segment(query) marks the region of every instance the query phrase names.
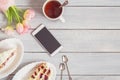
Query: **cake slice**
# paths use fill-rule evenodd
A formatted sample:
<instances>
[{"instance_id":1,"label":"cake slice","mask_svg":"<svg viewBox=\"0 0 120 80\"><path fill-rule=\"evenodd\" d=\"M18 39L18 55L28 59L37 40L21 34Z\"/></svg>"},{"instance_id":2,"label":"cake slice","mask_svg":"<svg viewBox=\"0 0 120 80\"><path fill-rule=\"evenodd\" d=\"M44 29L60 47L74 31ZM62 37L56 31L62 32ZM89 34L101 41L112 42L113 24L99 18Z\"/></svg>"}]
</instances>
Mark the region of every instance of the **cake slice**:
<instances>
[{"instance_id":1,"label":"cake slice","mask_svg":"<svg viewBox=\"0 0 120 80\"><path fill-rule=\"evenodd\" d=\"M28 80L51 80L49 79L51 76L51 71L49 67L48 67L46 63L42 63L37 66L36 67L33 72L32 75L31 74Z\"/></svg>"},{"instance_id":2,"label":"cake slice","mask_svg":"<svg viewBox=\"0 0 120 80\"><path fill-rule=\"evenodd\" d=\"M16 52L16 48L11 48L13 49L6 50L0 53L0 69L4 67L7 63L7 61L8 63L10 59L14 56Z\"/></svg>"}]
</instances>

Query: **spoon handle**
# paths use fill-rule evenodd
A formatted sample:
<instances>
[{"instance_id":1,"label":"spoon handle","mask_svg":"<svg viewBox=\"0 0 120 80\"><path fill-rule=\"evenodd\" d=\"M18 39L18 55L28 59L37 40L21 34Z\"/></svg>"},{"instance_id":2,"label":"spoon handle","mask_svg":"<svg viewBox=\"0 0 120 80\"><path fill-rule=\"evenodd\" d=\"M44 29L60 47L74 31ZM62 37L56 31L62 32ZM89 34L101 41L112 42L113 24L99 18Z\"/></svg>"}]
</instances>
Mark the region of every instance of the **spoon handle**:
<instances>
[{"instance_id":1,"label":"spoon handle","mask_svg":"<svg viewBox=\"0 0 120 80\"><path fill-rule=\"evenodd\" d=\"M68 66L66 61L65 65L66 63L67 73L68 71L69 80L73 80L72 79Z\"/></svg>"},{"instance_id":2,"label":"spoon handle","mask_svg":"<svg viewBox=\"0 0 120 80\"><path fill-rule=\"evenodd\" d=\"M68 0L65 0L64 4L63 2L63 6L66 6L68 4Z\"/></svg>"},{"instance_id":3,"label":"spoon handle","mask_svg":"<svg viewBox=\"0 0 120 80\"><path fill-rule=\"evenodd\" d=\"M62 80L63 72L61 69L61 73L60 80Z\"/></svg>"},{"instance_id":4,"label":"spoon handle","mask_svg":"<svg viewBox=\"0 0 120 80\"><path fill-rule=\"evenodd\" d=\"M68 4L68 0L64 0L66 1L58 8L60 8L67 5Z\"/></svg>"}]
</instances>

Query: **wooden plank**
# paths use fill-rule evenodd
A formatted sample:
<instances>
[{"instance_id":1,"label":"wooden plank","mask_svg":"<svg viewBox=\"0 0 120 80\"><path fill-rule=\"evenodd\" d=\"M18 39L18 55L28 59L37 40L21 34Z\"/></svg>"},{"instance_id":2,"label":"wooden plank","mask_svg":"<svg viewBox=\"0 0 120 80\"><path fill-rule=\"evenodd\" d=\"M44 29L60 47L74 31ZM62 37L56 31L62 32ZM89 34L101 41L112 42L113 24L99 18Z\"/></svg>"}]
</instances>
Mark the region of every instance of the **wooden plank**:
<instances>
[{"instance_id":1,"label":"wooden plank","mask_svg":"<svg viewBox=\"0 0 120 80\"><path fill-rule=\"evenodd\" d=\"M60 75L59 64L60 63L62 62L61 56L63 55L67 55L69 59L68 65L71 73L71 75L75 76L76 75L81 76L79 75L88 76L109 76L107 75L111 76L114 75L118 76L120 75L120 71L119 69L120 65L119 62L120 58L120 54L114 53L107 53L109 54L101 53L102 54L94 53L87 54L83 53L68 53L70 54L66 53L60 53L56 55L53 57L48 56L48 54L46 53L25 53L23 58L22 62L15 72L11 74L14 74L24 66L30 63L37 61L47 61L55 65L55 66L57 70L57 75ZM67 75L67 71L64 71L64 75Z\"/></svg>"},{"instance_id":2,"label":"wooden plank","mask_svg":"<svg viewBox=\"0 0 120 80\"><path fill-rule=\"evenodd\" d=\"M120 76L72 76L73 80L120 80ZM8 78L0 79L3 80L7 80L12 79L13 75L12 75ZM68 80L68 77L67 76L63 76L63 78L64 80ZM60 76L58 76L57 75L56 80L60 80Z\"/></svg>"},{"instance_id":3,"label":"wooden plank","mask_svg":"<svg viewBox=\"0 0 120 80\"><path fill-rule=\"evenodd\" d=\"M120 32L119 30L50 30L52 33L56 38L63 46L63 50L62 48L61 52L120 52L120 40L119 36ZM21 35L16 35L16 37L22 40L25 47L25 51L30 52L45 52L44 50L37 42L32 36L31 33L27 33L29 34Z\"/></svg>"},{"instance_id":4,"label":"wooden plank","mask_svg":"<svg viewBox=\"0 0 120 80\"><path fill-rule=\"evenodd\" d=\"M63 52L120 52L120 40L119 36L120 32L119 30L50 30L53 34L63 46L64 48L60 51ZM35 40L31 35L29 32L28 34L22 35L16 35L16 37L22 40L25 47L25 51L28 52L45 52L45 51ZM6 35L1 35L1 37L3 37Z\"/></svg>"},{"instance_id":5,"label":"wooden plank","mask_svg":"<svg viewBox=\"0 0 120 80\"><path fill-rule=\"evenodd\" d=\"M120 6L120 1L118 0L113 1L115 0L69 0L69 5L67 6ZM26 0L20 1L22 0L17 0L16 3L18 5L22 5L35 6L42 6L45 1L46 0L34 0L36 1L30 0ZM60 0L62 2L65 0Z\"/></svg>"},{"instance_id":6,"label":"wooden plank","mask_svg":"<svg viewBox=\"0 0 120 80\"><path fill-rule=\"evenodd\" d=\"M51 21L45 18L42 12L41 8L37 7L34 8L36 12L36 17L29 23L31 23L31 27L34 28L35 28L41 23L45 24L49 29L120 29L120 21L119 23L120 19L120 7L66 7L65 10L63 17L64 16L66 20L65 24L64 22L63 24L60 20L56 21ZM1 13L0 15L0 24L1 22L0 26L5 26L6 24L5 18ZM21 8L25 9L27 8L31 8L29 7L22 7ZM24 0L26 1L28 0Z\"/></svg>"},{"instance_id":7,"label":"wooden plank","mask_svg":"<svg viewBox=\"0 0 120 80\"><path fill-rule=\"evenodd\" d=\"M69 60L68 65L72 76L73 75L120 75L120 69L119 71L120 63L119 65L120 58L120 54L114 53L103 54L105 53L98 54L96 53L92 54L94 53L87 54L69 53L63 53L57 54L57 55L53 57L49 57L48 54L44 53L26 53L24 56L24 57L20 66L18 69L19 69L25 65L32 62L37 61L46 60L44 61L49 61L49 62L54 64L56 68L58 73L57 73L59 76L60 72L59 67L59 63L63 61L61 61L61 56L65 54L68 56ZM66 71L64 71L64 75L67 75Z\"/></svg>"}]
</instances>

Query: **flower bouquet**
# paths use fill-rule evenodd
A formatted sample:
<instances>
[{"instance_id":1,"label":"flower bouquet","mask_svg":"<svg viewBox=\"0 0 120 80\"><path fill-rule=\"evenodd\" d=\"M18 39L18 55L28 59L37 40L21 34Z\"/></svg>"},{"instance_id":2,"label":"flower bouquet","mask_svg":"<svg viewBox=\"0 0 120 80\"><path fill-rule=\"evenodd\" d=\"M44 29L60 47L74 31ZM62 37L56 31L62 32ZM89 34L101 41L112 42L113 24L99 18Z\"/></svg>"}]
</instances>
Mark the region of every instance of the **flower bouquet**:
<instances>
[{"instance_id":1,"label":"flower bouquet","mask_svg":"<svg viewBox=\"0 0 120 80\"><path fill-rule=\"evenodd\" d=\"M29 22L35 15L35 14L34 10L30 9L24 10L18 8L15 4L15 0L0 0L0 12L3 12L7 19L7 26L5 28L1 28L1 30L5 32L6 34L10 35L14 33L14 29L15 30L20 34L23 34L27 32L28 32L28 31L30 28ZM12 25L15 24L15 27Z\"/></svg>"}]
</instances>

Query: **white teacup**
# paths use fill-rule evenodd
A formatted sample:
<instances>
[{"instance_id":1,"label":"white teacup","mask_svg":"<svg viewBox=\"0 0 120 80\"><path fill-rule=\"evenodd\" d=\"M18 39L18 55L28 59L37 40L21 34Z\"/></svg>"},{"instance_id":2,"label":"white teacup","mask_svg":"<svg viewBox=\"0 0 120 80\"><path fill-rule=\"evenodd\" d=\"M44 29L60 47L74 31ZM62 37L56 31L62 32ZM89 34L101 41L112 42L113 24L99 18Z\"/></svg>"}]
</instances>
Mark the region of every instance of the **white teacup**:
<instances>
[{"instance_id":1,"label":"white teacup","mask_svg":"<svg viewBox=\"0 0 120 80\"><path fill-rule=\"evenodd\" d=\"M47 5L51 3L49 2L57 2L61 5L60 1L56 0L47 0L44 4L42 8L43 13L46 18L50 20L61 20L61 22L65 22L65 20L62 15L63 15L64 9L64 7L61 7L61 9L62 9L60 14L58 14L60 15L54 18L50 17L46 12L45 9L46 11L46 6L49 6ZM58 9L57 7L56 9ZM52 14L52 13L51 12L51 14Z\"/></svg>"}]
</instances>

